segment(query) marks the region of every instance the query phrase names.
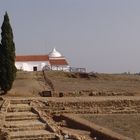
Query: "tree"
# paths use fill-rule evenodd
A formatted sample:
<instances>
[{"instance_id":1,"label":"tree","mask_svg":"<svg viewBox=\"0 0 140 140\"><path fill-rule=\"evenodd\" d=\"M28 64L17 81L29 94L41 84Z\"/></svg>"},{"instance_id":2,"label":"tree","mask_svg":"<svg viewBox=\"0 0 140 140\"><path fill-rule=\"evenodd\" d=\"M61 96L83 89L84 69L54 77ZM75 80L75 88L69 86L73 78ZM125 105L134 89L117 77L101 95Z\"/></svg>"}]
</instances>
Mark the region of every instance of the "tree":
<instances>
[{"instance_id":1,"label":"tree","mask_svg":"<svg viewBox=\"0 0 140 140\"><path fill-rule=\"evenodd\" d=\"M7 93L8 90L10 90L13 84L13 82L15 78L16 74L15 59L15 45L13 39L13 34L9 19L7 12L6 12L4 16L4 20L1 27L1 36L0 53L0 90L3 91L4 94Z\"/></svg>"}]
</instances>

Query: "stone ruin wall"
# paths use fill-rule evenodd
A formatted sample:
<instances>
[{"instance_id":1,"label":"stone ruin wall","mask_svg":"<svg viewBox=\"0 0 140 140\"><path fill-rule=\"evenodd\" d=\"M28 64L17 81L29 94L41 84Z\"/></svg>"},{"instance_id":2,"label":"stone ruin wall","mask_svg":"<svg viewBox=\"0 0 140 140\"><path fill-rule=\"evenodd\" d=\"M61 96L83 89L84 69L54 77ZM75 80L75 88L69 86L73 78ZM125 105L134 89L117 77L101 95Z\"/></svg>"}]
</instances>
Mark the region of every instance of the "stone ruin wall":
<instances>
[{"instance_id":1,"label":"stone ruin wall","mask_svg":"<svg viewBox=\"0 0 140 140\"><path fill-rule=\"evenodd\" d=\"M105 128L90 122L84 119L75 114L91 114L89 113L96 114L111 114L115 113L122 114L130 113L131 114L140 113L140 101L138 100L126 100L128 99L123 100L119 99L121 100L112 100L92 101L48 101L46 104L46 111L49 111L50 108L51 112L48 112L56 115L56 118L58 114L60 120L63 122L64 119L66 123L66 126L71 128L74 127L77 129L80 129L89 131L92 137L96 136L97 139L102 140L131 140L133 139L124 136Z\"/></svg>"},{"instance_id":2,"label":"stone ruin wall","mask_svg":"<svg viewBox=\"0 0 140 140\"><path fill-rule=\"evenodd\" d=\"M49 101L45 102L46 108L46 112L55 113L73 113L80 114L84 113L90 114L88 113L102 114L106 114L119 113L123 114L128 113L126 114L135 113L140 113L140 101L138 100L105 100L101 101L67 101Z\"/></svg>"}]
</instances>

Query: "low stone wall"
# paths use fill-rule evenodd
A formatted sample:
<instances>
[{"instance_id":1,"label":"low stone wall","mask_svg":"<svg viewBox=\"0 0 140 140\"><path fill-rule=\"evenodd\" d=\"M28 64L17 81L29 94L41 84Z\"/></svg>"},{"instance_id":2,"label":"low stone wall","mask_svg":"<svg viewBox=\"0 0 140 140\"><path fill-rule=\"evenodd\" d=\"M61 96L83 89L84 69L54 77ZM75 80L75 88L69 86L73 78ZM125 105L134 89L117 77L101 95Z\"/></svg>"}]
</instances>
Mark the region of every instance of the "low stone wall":
<instances>
[{"instance_id":1,"label":"low stone wall","mask_svg":"<svg viewBox=\"0 0 140 140\"><path fill-rule=\"evenodd\" d=\"M60 131L57 127L55 123L53 122L52 118L51 118L48 116L45 115L47 114L38 108L40 105L38 101L33 101L31 102L32 108L32 112L33 112L37 114L38 114L40 120L46 124L46 129L51 132L53 132L57 134L61 133L60 132ZM59 135L55 135L58 137L59 137Z\"/></svg>"},{"instance_id":2,"label":"low stone wall","mask_svg":"<svg viewBox=\"0 0 140 140\"><path fill-rule=\"evenodd\" d=\"M48 77L46 73L45 75L45 70L41 71L43 72L43 76L45 81L45 84L49 85L50 88L53 92L54 90L54 86L52 82Z\"/></svg>"},{"instance_id":3,"label":"low stone wall","mask_svg":"<svg viewBox=\"0 0 140 140\"><path fill-rule=\"evenodd\" d=\"M0 140L10 140L8 132L7 133L4 129L3 131L3 127L5 120L5 112L7 112L8 107L10 103L10 101L9 100L5 100L5 102L4 100L1 106L0 113Z\"/></svg>"},{"instance_id":4,"label":"low stone wall","mask_svg":"<svg viewBox=\"0 0 140 140\"><path fill-rule=\"evenodd\" d=\"M3 100L3 103L1 107L1 110L0 111L3 112L7 112L8 106L10 105L10 101L9 100L5 100L4 102Z\"/></svg>"},{"instance_id":5,"label":"low stone wall","mask_svg":"<svg viewBox=\"0 0 140 140\"><path fill-rule=\"evenodd\" d=\"M47 100L49 101L45 102L46 106L46 112L53 113L57 113L55 114L62 113L74 113L78 114L87 113L104 114L108 114L123 113L140 113L140 100L138 99L128 99L124 98L116 99L105 99L107 98L100 100L94 100L93 96L92 99L88 100L84 99L84 97L81 101L80 99L74 100L74 98L70 98L70 99L66 101L65 99L59 100L53 100L55 101Z\"/></svg>"},{"instance_id":6,"label":"low stone wall","mask_svg":"<svg viewBox=\"0 0 140 140\"><path fill-rule=\"evenodd\" d=\"M96 137L97 140L134 140L130 138L129 138L114 132L110 130L97 125L86 120L78 117L76 115L70 114L64 114L60 116L62 120L65 120L68 126L72 128L86 130L91 132L91 136L94 138Z\"/></svg>"},{"instance_id":7,"label":"low stone wall","mask_svg":"<svg viewBox=\"0 0 140 140\"><path fill-rule=\"evenodd\" d=\"M64 91L66 92L60 91L62 92L58 91L55 91L54 94L55 97L59 97L60 92L62 95L63 93L63 97L86 97L91 96L95 97L100 96L134 96L135 93L130 92L126 91L115 91L117 92L105 90L101 91L103 90L98 91L88 90L80 90L78 91L74 91L68 92Z\"/></svg>"}]
</instances>

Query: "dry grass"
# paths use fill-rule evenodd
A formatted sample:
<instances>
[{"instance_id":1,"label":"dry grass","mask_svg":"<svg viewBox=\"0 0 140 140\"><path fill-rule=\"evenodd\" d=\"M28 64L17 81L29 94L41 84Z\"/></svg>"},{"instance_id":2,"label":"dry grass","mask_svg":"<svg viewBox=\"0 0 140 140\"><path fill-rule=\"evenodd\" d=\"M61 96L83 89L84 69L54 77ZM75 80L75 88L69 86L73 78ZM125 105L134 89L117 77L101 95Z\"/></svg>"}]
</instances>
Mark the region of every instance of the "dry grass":
<instances>
[{"instance_id":1,"label":"dry grass","mask_svg":"<svg viewBox=\"0 0 140 140\"><path fill-rule=\"evenodd\" d=\"M8 96L15 96L13 97L17 96L20 97L18 96L25 97L30 97L39 96L39 92L40 92L46 89L47 88L46 85L45 85L43 80L44 80L42 76L42 73L40 72L17 72L16 80L14 82L13 87L9 92L7 95Z\"/></svg>"},{"instance_id":2,"label":"dry grass","mask_svg":"<svg viewBox=\"0 0 140 140\"><path fill-rule=\"evenodd\" d=\"M123 75L103 74L97 74L85 75L84 79L81 75L73 73L67 73L59 71L48 71L50 72L46 72L47 77L51 80L54 86L56 92L64 92L66 95L68 92L68 96L70 95L81 96L83 91L84 95L84 96L88 96L90 91L97 93L103 93L103 96L111 93L126 95L140 95L140 76L138 75ZM15 82L14 82L12 90L9 92L8 96L39 96L38 93L44 90L48 89L49 88L45 85L43 75L42 77L42 72L18 72L17 75Z\"/></svg>"},{"instance_id":3,"label":"dry grass","mask_svg":"<svg viewBox=\"0 0 140 140\"><path fill-rule=\"evenodd\" d=\"M81 117L97 124L104 127L111 129L116 132L121 134L127 136L136 140L140 140L140 114L122 114L118 115L114 114L115 115L110 114L112 115L82 115Z\"/></svg>"},{"instance_id":4,"label":"dry grass","mask_svg":"<svg viewBox=\"0 0 140 140\"><path fill-rule=\"evenodd\" d=\"M73 73L55 72L49 71L51 72L46 72L46 74L48 77L52 82L54 85L55 90L59 92L73 92L86 91L103 92L105 93L110 92L114 92L125 95L132 95L130 94L136 95L140 95L140 76L138 75L132 75L114 74L98 74L90 75L89 77L85 78L81 78Z\"/></svg>"}]
</instances>

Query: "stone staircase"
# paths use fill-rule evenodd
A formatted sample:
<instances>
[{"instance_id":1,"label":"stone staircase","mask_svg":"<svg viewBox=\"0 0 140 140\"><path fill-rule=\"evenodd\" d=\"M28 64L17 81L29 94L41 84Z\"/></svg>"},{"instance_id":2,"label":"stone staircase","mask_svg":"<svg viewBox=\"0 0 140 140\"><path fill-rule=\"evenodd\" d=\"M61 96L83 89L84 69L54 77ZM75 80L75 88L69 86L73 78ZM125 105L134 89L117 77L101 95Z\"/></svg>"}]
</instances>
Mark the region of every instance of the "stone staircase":
<instances>
[{"instance_id":1,"label":"stone staircase","mask_svg":"<svg viewBox=\"0 0 140 140\"><path fill-rule=\"evenodd\" d=\"M4 126L5 130L9 132L9 135L10 139L17 140L55 140L57 139L56 135L48 130L47 129L46 124L43 122L41 120L37 114L32 111L32 108L30 104L30 101L20 100L22 101L16 100L18 101L11 100L7 108L7 112L5 114L5 122Z\"/></svg>"}]
</instances>

